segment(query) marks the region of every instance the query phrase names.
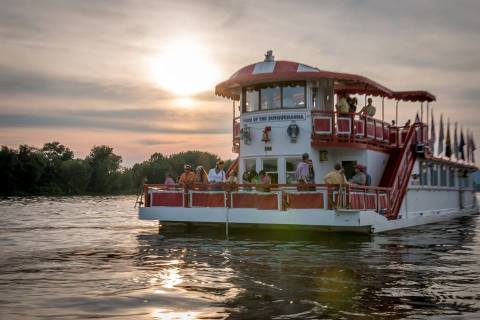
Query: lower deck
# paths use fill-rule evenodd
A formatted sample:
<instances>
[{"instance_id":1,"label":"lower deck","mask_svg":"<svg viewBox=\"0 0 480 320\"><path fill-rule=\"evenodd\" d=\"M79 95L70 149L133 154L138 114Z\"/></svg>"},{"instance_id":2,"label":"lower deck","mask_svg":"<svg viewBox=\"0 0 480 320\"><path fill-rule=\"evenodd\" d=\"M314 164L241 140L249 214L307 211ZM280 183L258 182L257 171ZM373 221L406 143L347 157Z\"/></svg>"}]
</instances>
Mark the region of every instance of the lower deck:
<instances>
[{"instance_id":1,"label":"lower deck","mask_svg":"<svg viewBox=\"0 0 480 320\"><path fill-rule=\"evenodd\" d=\"M479 213L474 191L470 189L438 189L417 187L408 189L398 216L394 219L388 216L388 201L382 202L382 194L378 189L375 193L367 187L362 191L358 189L338 193L335 188L327 188L317 187L314 191L298 191L290 189L280 189L267 192L258 192L254 190L212 191L189 190L185 192L177 190L151 190L149 201L151 206L140 208L139 217L144 220L158 220L163 225L174 223L182 223L192 226L213 225L230 228L259 228L304 229L322 231L349 232L359 232L364 233L379 232L448 220L457 217ZM345 205L341 208L337 203L342 197Z\"/></svg>"}]
</instances>

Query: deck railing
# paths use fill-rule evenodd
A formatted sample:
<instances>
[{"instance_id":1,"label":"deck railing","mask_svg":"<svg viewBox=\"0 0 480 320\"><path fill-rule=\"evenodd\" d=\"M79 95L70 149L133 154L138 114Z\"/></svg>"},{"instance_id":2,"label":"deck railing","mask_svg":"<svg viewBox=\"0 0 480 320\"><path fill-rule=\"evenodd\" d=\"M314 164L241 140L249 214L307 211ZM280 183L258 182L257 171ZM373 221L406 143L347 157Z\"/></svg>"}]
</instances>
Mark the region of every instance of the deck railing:
<instances>
[{"instance_id":1,"label":"deck railing","mask_svg":"<svg viewBox=\"0 0 480 320\"><path fill-rule=\"evenodd\" d=\"M344 142L370 144L378 146L391 148L394 147L404 147L406 139L410 126L394 126L384 121L356 113L348 113L342 114L332 111L312 110L312 142ZM422 123L422 127L418 133L418 141L427 144L428 125Z\"/></svg>"},{"instance_id":2,"label":"deck railing","mask_svg":"<svg viewBox=\"0 0 480 320\"><path fill-rule=\"evenodd\" d=\"M247 208L261 210L318 209L339 209L372 210L384 214L388 214L390 197L389 189L385 188L354 185L350 184L342 187L324 184L304 184L300 185L290 184L200 184L187 187L176 185L146 184L144 187L145 207L178 207L191 208L195 207L224 208Z\"/></svg>"}]
</instances>

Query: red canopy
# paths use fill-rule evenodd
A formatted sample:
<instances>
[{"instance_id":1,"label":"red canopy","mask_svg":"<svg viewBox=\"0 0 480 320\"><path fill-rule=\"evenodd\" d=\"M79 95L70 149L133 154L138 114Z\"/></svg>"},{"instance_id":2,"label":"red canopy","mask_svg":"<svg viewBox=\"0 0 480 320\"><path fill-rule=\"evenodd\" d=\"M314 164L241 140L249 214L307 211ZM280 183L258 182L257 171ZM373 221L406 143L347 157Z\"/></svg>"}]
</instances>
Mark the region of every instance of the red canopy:
<instances>
[{"instance_id":1,"label":"red canopy","mask_svg":"<svg viewBox=\"0 0 480 320\"><path fill-rule=\"evenodd\" d=\"M238 88L256 84L287 81L299 81L310 80L331 79L336 81L335 84L339 89L346 90L356 88L361 88L373 95L386 96L390 96L394 93L387 88L365 77L359 75L326 71L295 62L285 61L265 61L246 66L235 73L227 80L217 85L215 89L216 95L236 100L241 99L236 91Z\"/></svg>"},{"instance_id":2,"label":"red canopy","mask_svg":"<svg viewBox=\"0 0 480 320\"><path fill-rule=\"evenodd\" d=\"M396 91L398 92L393 92L393 94L392 98L398 100L408 101L415 102L425 102L425 101L429 102L436 101L436 97L432 94L426 91Z\"/></svg>"},{"instance_id":3,"label":"red canopy","mask_svg":"<svg viewBox=\"0 0 480 320\"><path fill-rule=\"evenodd\" d=\"M321 70L317 68L295 62L285 61L275 61L271 60L255 63L242 68L235 73L227 80L218 84L215 89L215 94L224 97L236 100L240 100L238 90L242 87L266 83L329 79L334 80L334 89L336 94L364 94L385 97L399 100L416 102L435 101L436 99L434 95L425 91L400 91L396 92L389 89L368 78L359 75Z\"/></svg>"}]
</instances>

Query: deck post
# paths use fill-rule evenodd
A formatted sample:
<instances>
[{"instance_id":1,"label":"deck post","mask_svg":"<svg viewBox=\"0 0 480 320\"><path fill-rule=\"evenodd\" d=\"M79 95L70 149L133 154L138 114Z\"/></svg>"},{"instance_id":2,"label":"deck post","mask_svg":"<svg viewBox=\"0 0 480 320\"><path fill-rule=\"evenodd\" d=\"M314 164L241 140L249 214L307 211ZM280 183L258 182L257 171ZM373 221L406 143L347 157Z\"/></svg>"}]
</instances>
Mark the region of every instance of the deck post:
<instances>
[{"instance_id":1,"label":"deck post","mask_svg":"<svg viewBox=\"0 0 480 320\"><path fill-rule=\"evenodd\" d=\"M427 135L426 140L429 141L429 132L428 128L429 124L429 103L427 100L427 106L426 104L427 110L426 108L427 116L427 122L426 120L427 128Z\"/></svg>"},{"instance_id":2,"label":"deck post","mask_svg":"<svg viewBox=\"0 0 480 320\"><path fill-rule=\"evenodd\" d=\"M396 116L395 120L396 122L396 126L399 127L398 120L398 108L399 100L397 100L396 103Z\"/></svg>"},{"instance_id":3,"label":"deck post","mask_svg":"<svg viewBox=\"0 0 480 320\"><path fill-rule=\"evenodd\" d=\"M423 102L421 102L421 111L420 122L423 123Z\"/></svg>"}]
</instances>

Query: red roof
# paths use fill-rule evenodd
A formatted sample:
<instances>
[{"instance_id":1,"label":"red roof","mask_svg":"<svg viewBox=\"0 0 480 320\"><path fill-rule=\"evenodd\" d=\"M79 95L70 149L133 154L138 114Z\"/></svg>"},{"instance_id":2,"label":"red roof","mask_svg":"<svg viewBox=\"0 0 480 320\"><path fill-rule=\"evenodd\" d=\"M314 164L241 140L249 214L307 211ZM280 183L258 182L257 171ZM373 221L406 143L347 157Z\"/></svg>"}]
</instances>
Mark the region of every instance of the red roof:
<instances>
[{"instance_id":1,"label":"red roof","mask_svg":"<svg viewBox=\"0 0 480 320\"><path fill-rule=\"evenodd\" d=\"M436 101L436 97L432 94L426 91L396 91L398 92L394 92L392 98L399 100L415 102L425 102L425 101L429 102Z\"/></svg>"},{"instance_id":2,"label":"red roof","mask_svg":"<svg viewBox=\"0 0 480 320\"><path fill-rule=\"evenodd\" d=\"M409 101L434 101L436 97L425 91L409 91L410 95L405 92L395 92L370 79L359 75L327 71L299 63L287 61L263 61L243 67L235 73L227 80L218 84L215 89L215 94L224 97L236 100L240 99L238 92L239 88L247 86L265 83L288 81L298 81L328 79L334 80L335 93L362 94L385 97Z\"/></svg>"}]
</instances>

